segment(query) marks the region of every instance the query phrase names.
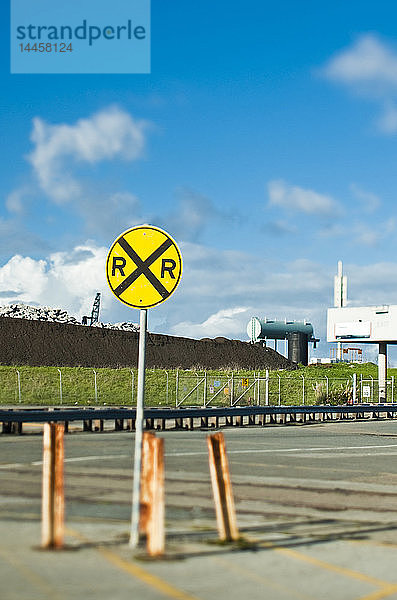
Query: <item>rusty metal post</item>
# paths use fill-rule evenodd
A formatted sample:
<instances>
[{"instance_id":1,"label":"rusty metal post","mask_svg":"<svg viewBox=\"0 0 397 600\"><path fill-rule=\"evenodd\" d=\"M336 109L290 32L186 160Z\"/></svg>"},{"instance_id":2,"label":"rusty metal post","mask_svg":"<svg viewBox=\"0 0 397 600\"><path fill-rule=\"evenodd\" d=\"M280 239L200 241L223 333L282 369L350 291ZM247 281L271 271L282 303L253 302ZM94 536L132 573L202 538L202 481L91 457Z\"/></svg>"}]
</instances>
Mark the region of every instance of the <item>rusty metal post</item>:
<instances>
[{"instance_id":1,"label":"rusty metal post","mask_svg":"<svg viewBox=\"0 0 397 600\"><path fill-rule=\"evenodd\" d=\"M150 516L147 527L147 551L150 556L159 556L164 553L165 539L165 518L164 485L164 439L153 437L151 445L152 470L151 487L151 505Z\"/></svg>"},{"instance_id":2,"label":"rusty metal post","mask_svg":"<svg viewBox=\"0 0 397 600\"><path fill-rule=\"evenodd\" d=\"M239 537L230 476L225 443L224 436L222 432L207 436L207 442L209 454L209 463L213 493L214 497L218 530L220 539L228 541L237 540Z\"/></svg>"},{"instance_id":3,"label":"rusty metal post","mask_svg":"<svg viewBox=\"0 0 397 600\"><path fill-rule=\"evenodd\" d=\"M64 426L59 424L51 423L44 423L43 446L43 467L42 490L42 547L49 549L58 549L63 547L64 533Z\"/></svg>"},{"instance_id":4,"label":"rusty metal post","mask_svg":"<svg viewBox=\"0 0 397 600\"><path fill-rule=\"evenodd\" d=\"M152 433L145 431L142 438L142 459L141 470L140 493L140 505L139 528L139 532L143 534L147 534L147 526L149 514L150 500L151 502L150 493L151 461L150 457L151 449L151 439L156 436Z\"/></svg>"},{"instance_id":5,"label":"rusty metal post","mask_svg":"<svg viewBox=\"0 0 397 600\"><path fill-rule=\"evenodd\" d=\"M148 432L143 432L142 455L141 483L140 488L140 512L139 529L141 533L146 533L147 551L150 556L159 556L164 553L165 539L165 532L164 523L165 519L164 496L164 440L156 437L155 435Z\"/></svg>"}]
</instances>

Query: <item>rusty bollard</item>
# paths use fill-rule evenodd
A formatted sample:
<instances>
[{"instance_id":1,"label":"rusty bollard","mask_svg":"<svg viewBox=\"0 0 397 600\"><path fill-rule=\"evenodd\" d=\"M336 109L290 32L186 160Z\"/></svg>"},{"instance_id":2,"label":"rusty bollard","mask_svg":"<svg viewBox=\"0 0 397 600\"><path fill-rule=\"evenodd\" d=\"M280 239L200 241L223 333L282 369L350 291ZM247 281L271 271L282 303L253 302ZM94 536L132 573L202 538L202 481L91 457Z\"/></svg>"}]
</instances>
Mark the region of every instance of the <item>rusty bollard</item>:
<instances>
[{"instance_id":1,"label":"rusty bollard","mask_svg":"<svg viewBox=\"0 0 397 600\"><path fill-rule=\"evenodd\" d=\"M213 493L215 504L218 531L220 539L224 541L228 541L237 540L239 537L233 496L229 468L226 452L224 434L220 432L215 434L207 436L207 442L209 454L209 463Z\"/></svg>"},{"instance_id":2,"label":"rusty bollard","mask_svg":"<svg viewBox=\"0 0 397 600\"><path fill-rule=\"evenodd\" d=\"M140 517L139 526L140 532L146 534L147 551L149 556L159 556L164 553L165 539L165 528L164 524L165 520L164 479L164 440L148 432L144 432L142 443L142 461L140 495Z\"/></svg>"},{"instance_id":3,"label":"rusty bollard","mask_svg":"<svg viewBox=\"0 0 397 600\"><path fill-rule=\"evenodd\" d=\"M42 487L42 535L41 544L43 548L50 549L59 549L63 547L64 535L64 426L59 424L51 423L45 423L43 437L43 464Z\"/></svg>"}]
</instances>

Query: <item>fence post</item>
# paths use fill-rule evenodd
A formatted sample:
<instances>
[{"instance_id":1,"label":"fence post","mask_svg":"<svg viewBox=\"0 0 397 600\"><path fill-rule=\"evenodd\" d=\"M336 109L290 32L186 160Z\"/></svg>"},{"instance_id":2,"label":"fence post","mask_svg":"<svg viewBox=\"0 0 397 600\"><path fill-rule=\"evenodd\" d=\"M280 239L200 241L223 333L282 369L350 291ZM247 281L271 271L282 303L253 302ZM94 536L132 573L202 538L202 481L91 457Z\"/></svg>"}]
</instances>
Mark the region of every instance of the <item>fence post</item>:
<instances>
[{"instance_id":1,"label":"fence post","mask_svg":"<svg viewBox=\"0 0 397 600\"><path fill-rule=\"evenodd\" d=\"M131 374L131 402L133 406L134 398L134 372L131 368L130 370Z\"/></svg>"},{"instance_id":2,"label":"fence post","mask_svg":"<svg viewBox=\"0 0 397 600\"><path fill-rule=\"evenodd\" d=\"M96 370L93 369L94 377L94 386L95 396L95 400L96 404L98 402L97 385L97 374Z\"/></svg>"},{"instance_id":3,"label":"fence post","mask_svg":"<svg viewBox=\"0 0 397 600\"><path fill-rule=\"evenodd\" d=\"M237 540L239 537L229 470L223 433L218 433L207 436L207 441L209 456L209 463L213 493L214 497L218 530L220 539L226 541Z\"/></svg>"},{"instance_id":4,"label":"fence post","mask_svg":"<svg viewBox=\"0 0 397 600\"><path fill-rule=\"evenodd\" d=\"M21 403L21 386L20 375L20 371L18 370L16 370L17 374L18 392L19 403Z\"/></svg>"},{"instance_id":5,"label":"fence post","mask_svg":"<svg viewBox=\"0 0 397 600\"><path fill-rule=\"evenodd\" d=\"M328 376L325 376L326 382L326 393L328 399L329 391L329 381Z\"/></svg>"},{"instance_id":6,"label":"fence post","mask_svg":"<svg viewBox=\"0 0 397 600\"><path fill-rule=\"evenodd\" d=\"M278 378L278 404L280 407L281 401L281 379L280 375L277 374Z\"/></svg>"},{"instance_id":7,"label":"fence post","mask_svg":"<svg viewBox=\"0 0 397 600\"><path fill-rule=\"evenodd\" d=\"M231 406L233 405L234 391L234 373L232 370L231 381L230 396L230 400Z\"/></svg>"},{"instance_id":8,"label":"fence post","mask_svg":"<svg viewBox=\"0 0 397 600\"><path fill-rule=\"evenodd\" d=\"M59 424L51 423L44 423L43 446L43 468L42 491L42 548L57 549L62 548L64 536L64 480L63 476L64 454L64 426Z\"/></svg>"},{"instance_id":9,"label":"fence post","mask_svg":"<svg viewBox=\"0 0 397 600\"><path fill-rule=\"evenodd\" d=\"M60 369L58 367L59 377L59 386L60 400L60 404L63 404L62 384L62 373Z\"/></svg>"},{"instance_id":10,"label":"fence post","mask_svg":"<svg viewBox=\"0 0 397 600\"><path fill-rule=\"evenodd\" d=\"M266 406L269 405L269 371L270 370L266 369L265 376L265 404Z\"/></svg>"},{"instance_id":11,"label":"fence post","mask_svg":"<svg viewBox=\"0 0 397 600\"><path fill-rule=\"evenodd\" d=\"M177 408L178 406L178 397L179 379L179 370L177 370L176 375L176 397L175 404Z\"/></svg>"},{"instance_id":12,"label":"fence post","mask_svg":"<svg viewBox=\"0 0 397 600\"><path fill-rule=\"evenodd\" d=\"M258 372L257 381L257 404L259 407L260 403L260 372Z\"/></svg>"},{"instance_id":13,"label":"fence post","mask_svg":"<svg viewBox=\"0 0 397 600\"><path fill-rule=\"evenodd\" d=\"M391 402L394 403L394 376L391 376Z\"/></svg>"},{"instance_id":14,"label":"fence post","mask_svg":"<svg viewBox=\"0 0 397 600\"><path fill-rule=\"evenodd\" d=\"M304 375L301 375L302 379L302 391L303 405L305 405L305 382Z\"/></svg>"},{"instance_id":15,"label":"fence post","mask_svg":"<svg viewBox=\"0 0 397 600\"><path fill-rule=\"evenodd\" d=\"M169 378L168 371L166 371L166 406L168 406L169 390Z\"/></svg>"},{"instance_id":16,"label":"fence post","mask_svg":"<svg viewBox=\"0 0 397 600\"><path fill-rule=\"evenodd\" d=\"M203 402L203 406L205 409L206 405L206 400L207 382L207 371L205 371L204 374L204 385Z\"/></svg>"},{"instance_id":17,"label":"fence post","mask_svg":"<svg viewBox=\"0 0 397 600\"><path fill-rule=\"evenodd\" d=\"M357 381L357 374L355 373L353 373L353 384L352 388L353 398L353 404L356 403Z\"/></svg>"}]
</instances>

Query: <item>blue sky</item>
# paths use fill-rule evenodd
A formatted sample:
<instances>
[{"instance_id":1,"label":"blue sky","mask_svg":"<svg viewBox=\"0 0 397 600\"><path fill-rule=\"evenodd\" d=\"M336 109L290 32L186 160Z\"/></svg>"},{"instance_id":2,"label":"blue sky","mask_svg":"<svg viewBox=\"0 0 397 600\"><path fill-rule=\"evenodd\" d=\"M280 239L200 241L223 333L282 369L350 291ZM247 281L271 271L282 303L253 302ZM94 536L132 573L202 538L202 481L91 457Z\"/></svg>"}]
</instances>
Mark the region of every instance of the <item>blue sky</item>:
<instances>
[{"instance_id":1,"label":"blue sky","mask_svg":"<svg viewBox=\"0 0 397 600\"><path fill-rule=\"evenodd\" d=\"M164 227L179 241L184 258L184 275L177 292L167 302L149 312L149 328L153 331L196 337L223 335L246 340L246 324L252 315L312 321L316 334L325 340L326 308L333 303L333 278L338 260L343 260L352 305L397 303L396 254L397 215L395 206L397 143L397 8L393 2L322 2L212 1L152 0L151 73L147 75L10 75L9 63L9 16L6 3L2 3L1 69L2 85L0 186L2 199L0 213L0 302L18 301L61 306L78 317L88 312L97 290L103 293L102 321L138 320L138 314L111 297L104 275L105 256L115 237L129 226L145 222ZM316 355L328 355L328 346L322 342Z\"/></svg>"}]
</instances>

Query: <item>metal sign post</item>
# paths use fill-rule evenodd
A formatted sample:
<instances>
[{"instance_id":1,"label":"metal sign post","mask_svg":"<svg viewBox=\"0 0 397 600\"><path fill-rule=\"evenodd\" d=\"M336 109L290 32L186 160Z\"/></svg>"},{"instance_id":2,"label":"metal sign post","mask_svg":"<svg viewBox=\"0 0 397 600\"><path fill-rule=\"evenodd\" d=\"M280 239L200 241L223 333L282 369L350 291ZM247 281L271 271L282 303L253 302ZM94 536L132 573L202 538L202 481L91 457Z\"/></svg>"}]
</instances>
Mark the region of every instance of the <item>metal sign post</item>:
<instances>
[{"instance_id":1,"label":"metal sign post","mask_svg":"<svg viewBox=\"0 0 397 600\"><path fill-rule=\"evenodd\" d=\"M140 504L143 426L144 414L146 333L147 329L147 309L162 303L169 298L178 285L182 274L182 259L180 251L176 243L170 235L161 229L150 225L145 225L132 228L119 235L111 247L106 260L106 274L109 287L118 300L129 306L140 310L137 402L135 428L135 441L131 526L129 546L133 548L137 547L139 540Z\"/></svg>"},{"instance_id":2,"label":"metal sign post","mask_svg":"<svg viewBox=\"0 0 397 600\"><path fill-rule=\"evenodd\" d=\"M139 348L138 363L137 404L136 412L135 433L134 465L132 503L131 525L129 545L132 548L136 548L139 541L140 498L140 478L142 458L142 443L143 427L144 405L145 377L145 362L146 342L147 320L147 309L140 309L140 316Z\"/></svg>"}]
</instances>

